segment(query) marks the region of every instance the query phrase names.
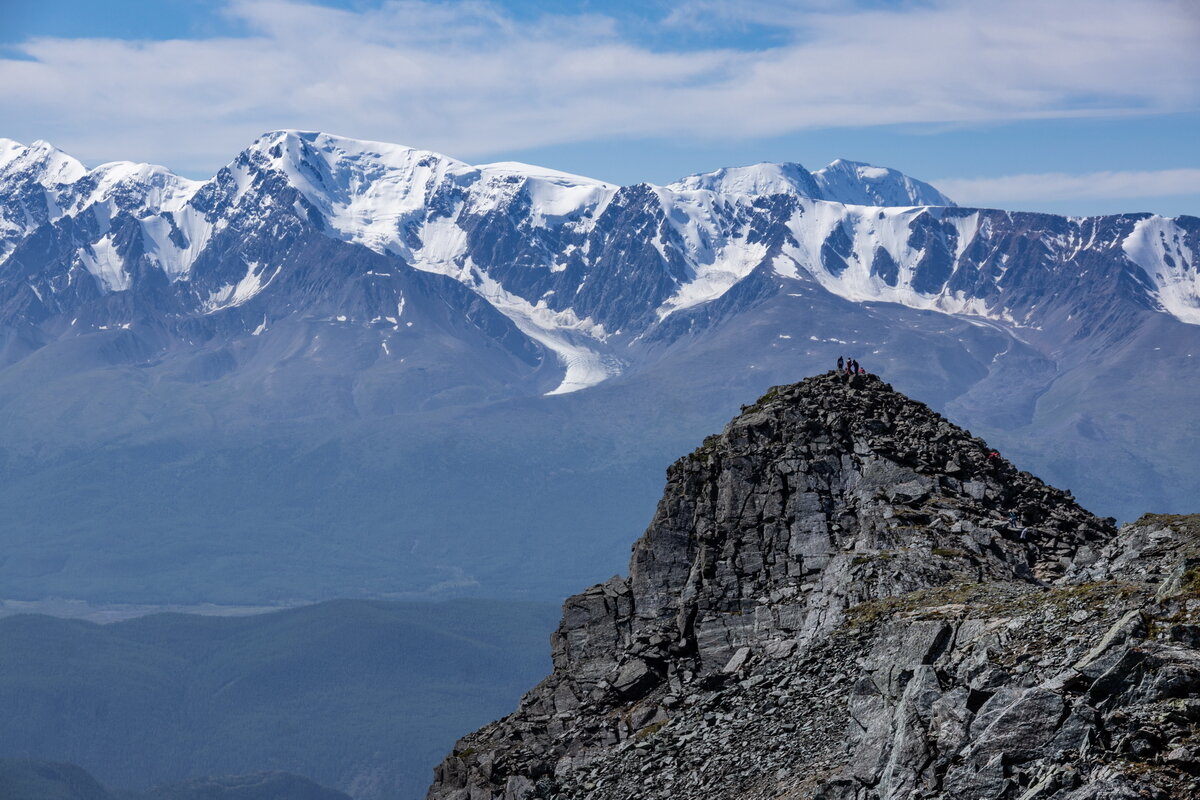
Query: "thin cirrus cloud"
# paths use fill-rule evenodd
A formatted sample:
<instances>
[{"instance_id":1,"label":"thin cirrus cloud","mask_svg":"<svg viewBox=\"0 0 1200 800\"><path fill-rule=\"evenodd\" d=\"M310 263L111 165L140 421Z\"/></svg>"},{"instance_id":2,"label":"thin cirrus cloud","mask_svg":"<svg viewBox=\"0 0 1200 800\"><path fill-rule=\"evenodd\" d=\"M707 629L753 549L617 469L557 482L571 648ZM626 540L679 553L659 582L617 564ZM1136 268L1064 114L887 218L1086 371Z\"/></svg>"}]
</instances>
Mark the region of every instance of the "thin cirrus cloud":
<instances>
[{"instance_id":1,"label":"thin cirrus cloud","mask_svg":"<svg viewBox=\"0 0 1200 800\"><path fill-rule=\"evenodd\" d=\"M1055 0L966 0L865 8L848 2L683 2L658 22L656 37L631 37L615 19L593 14L519 17L486 3L385 2L367 10L351 11L287 0L230 0L224 10L247 35L159 41L41 37L20 44L21 58L0 59L0 107L14 134L49 139L88 160L130 156L169 164L186 172L209 173L261 131L282 127L319 129L422 146L472 158L513 150L613 138L753 139L812 129L914 123L985 123L1045 118L1163 113L1200 108L1200 54L1197 15L1184 0ZM726 25L770 27L770 47L664 46L673 31Z\"/></svg>"},{"instance_id":2,"label":"thin cirrus cloud","mask_svg":"<svg viewBox=\"0 0 1200 800\"><path fill-rule=\"evenodd\" d=\"M946 179L935 181L935 185L958 203L966 205L986 205L1015 202L1072 200L1084 198L1132 198L1200 194L1200 169L1181 168L1149 171L1107 171L1084 174L1045 173L974 179Z\"/></svg>"}]
</instances>

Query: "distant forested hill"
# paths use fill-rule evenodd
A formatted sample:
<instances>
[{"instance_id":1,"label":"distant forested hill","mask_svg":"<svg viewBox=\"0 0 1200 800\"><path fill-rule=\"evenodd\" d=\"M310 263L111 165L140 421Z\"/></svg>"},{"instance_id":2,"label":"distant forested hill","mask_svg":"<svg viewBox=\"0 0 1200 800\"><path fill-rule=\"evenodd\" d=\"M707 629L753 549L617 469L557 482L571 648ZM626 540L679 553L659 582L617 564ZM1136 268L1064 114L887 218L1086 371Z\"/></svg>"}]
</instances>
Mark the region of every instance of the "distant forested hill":
<instances>
[{"instance_id":1,"label":"distant forested hill","mask_svg":"<svg viewBox=\"0 0 1200 800\"><path fill-rule=\"evenodd\" d=\"M105 626L32 614L0 619L0 757L45 759L80 765L105 785L136 790L208 775L284 770L345 791L360 800L420 797L430 780L432 767L462 733L500 716L549 669L548 636L559 614L556 605L463 601L440 604L338 601L238 619L164 613Z\"/></svg>"}]
</instances>

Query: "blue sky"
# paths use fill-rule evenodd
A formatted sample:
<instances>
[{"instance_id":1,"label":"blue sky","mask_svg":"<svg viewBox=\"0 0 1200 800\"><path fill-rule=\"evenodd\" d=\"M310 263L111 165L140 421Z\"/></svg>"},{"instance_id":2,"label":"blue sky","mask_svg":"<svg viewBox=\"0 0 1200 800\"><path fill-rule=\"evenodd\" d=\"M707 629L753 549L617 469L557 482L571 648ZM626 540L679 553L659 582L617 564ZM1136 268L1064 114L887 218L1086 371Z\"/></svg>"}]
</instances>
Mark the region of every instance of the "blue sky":
<instances>
[{"instance_id":1,"label":"blue sky","mask_svg":"<svg viewBox=\"0 0 1200 800\"><path fill-rule=\"evenodd\" d=\"M1200 215L1200 5L1188 0L901 0L681 0L677 2L439 2L360 0L315 3L292 0L0 0L0 137L48 140L89 163L120 159L157 162L193 177L207 177L266 129L305 128L425 147L470 161L521 160L618 182L667 182L688 173L760 161L797 161L814 169L839 156L894 167L938 186L962 203L1076 214L1134 211Z\"/></svg>"}]
</instances>

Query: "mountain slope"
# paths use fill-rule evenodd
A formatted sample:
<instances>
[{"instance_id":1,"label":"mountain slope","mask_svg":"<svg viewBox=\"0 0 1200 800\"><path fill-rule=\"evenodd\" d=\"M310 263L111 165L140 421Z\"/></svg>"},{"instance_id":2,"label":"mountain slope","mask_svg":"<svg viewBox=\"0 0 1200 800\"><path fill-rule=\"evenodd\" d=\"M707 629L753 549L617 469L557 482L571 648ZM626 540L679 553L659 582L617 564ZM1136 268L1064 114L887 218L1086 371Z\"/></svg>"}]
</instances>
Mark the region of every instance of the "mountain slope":
<instances>
[{"instance_id":1,"label":"mountain slope","mask_svg":"<svg viewBox=\"0 0 1200 800\"><path fill-rule=\"evenodd\" d=\"M1200 640L1195 636L1197 518L1148 518L1119 532L954 425L870 376L830 373L773 389L672 468L657 513L633 550L629 572L568 599L553 644L554 672L524 697L515 713L461 739L436 772L428 797L521 800L529 798L796 798L899 800L903 798L1187 798L1197 790L1196 722L1200 717Z\"/></svg>"}]
</instances>

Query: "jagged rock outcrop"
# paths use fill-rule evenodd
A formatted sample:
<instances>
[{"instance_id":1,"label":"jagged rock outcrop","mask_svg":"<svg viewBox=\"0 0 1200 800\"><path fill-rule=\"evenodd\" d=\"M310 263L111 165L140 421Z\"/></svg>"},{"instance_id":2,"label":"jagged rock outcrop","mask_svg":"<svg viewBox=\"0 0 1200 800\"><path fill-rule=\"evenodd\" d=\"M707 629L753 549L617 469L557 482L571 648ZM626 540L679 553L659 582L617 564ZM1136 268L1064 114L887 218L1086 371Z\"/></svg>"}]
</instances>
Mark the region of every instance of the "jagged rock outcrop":
<instances>
[{"instance_id":1,"label":"jagged rock outcrop","mask_svg":"<svg viewBox=\"0 0 1200 800\"><path fill-rule=\"evenodd\" d=\"M553 642L554 673L523 698L519 711L461 740L436 773L429 800L522 800L526 798L821 798L825 800L924 798L1046 798L1191 797L1200 787L1200 652L1200 522L1190 518L1146 518L1121 531L1081 509L1070 496L1017 469L979 440L873 377L830 373L771 391L669 471L667 487L650 527L634 547L631 572L569 599Z\"/></svg>"}]
</instances>

